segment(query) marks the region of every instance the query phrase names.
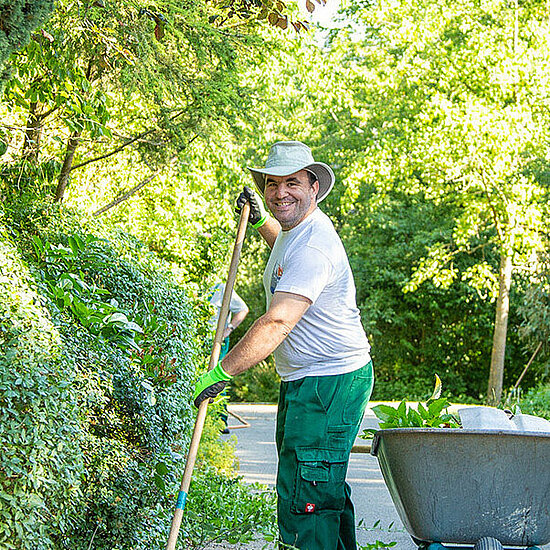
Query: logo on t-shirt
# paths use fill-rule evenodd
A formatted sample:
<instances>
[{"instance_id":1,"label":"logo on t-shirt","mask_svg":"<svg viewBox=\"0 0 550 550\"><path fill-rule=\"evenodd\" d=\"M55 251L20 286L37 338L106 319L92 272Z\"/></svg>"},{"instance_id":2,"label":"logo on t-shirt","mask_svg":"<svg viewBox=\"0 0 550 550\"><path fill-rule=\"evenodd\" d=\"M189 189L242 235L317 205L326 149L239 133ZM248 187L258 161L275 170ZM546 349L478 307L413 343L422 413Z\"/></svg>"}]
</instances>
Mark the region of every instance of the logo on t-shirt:
<instances>
[{"instance_id":1,"label":"logo on t-shirt","mask_svg":"<svg viewBox=\"0 0 550 550\"><path fill-rule=\"evenodd\" d=\"M276 289L278 283L283 274L283 266L277 263L274 267L272 273L270 285L270 291L272 295L273 295Z\"/></svg>"}]
</instances>

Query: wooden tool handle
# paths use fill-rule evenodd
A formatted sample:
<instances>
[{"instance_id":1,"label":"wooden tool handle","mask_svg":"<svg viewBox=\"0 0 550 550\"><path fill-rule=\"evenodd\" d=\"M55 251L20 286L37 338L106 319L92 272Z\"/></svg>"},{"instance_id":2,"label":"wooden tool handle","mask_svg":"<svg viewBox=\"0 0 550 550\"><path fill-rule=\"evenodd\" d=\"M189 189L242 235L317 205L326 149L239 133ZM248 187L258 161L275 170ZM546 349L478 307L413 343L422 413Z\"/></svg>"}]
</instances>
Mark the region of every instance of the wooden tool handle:
<instances>
[{"instance_id":1,"label":"wooden tool handle","mask_svg":"<svg viewBox=\"0 0 550 550\"><path fill-rule=\"evenodd\" d=\"M242 209L238 225L236 238L224 292L209 364L209 370L213 369L219 360L225 327L225 323L229 312L229 307L234 284L250 211L250 206L247 201ZM167 544L166 550L175 550L177 540L194 467L206 416L209 399L204 399L199 406L185 467Z\"/></svg>"}]
</instances>

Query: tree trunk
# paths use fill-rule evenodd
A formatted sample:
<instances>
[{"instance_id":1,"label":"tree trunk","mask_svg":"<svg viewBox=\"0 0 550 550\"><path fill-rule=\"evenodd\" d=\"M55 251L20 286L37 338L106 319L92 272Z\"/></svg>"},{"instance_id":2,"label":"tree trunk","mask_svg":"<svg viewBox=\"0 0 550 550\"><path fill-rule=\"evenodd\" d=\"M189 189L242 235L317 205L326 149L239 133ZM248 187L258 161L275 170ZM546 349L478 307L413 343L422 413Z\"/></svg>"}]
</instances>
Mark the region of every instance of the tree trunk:
<instances>
[{"instance_id":1,"label":"tree trunk","mask_svg":"<svg viewBox=\"0 0 550 550\"><path fill-rule=\"evenodd\" d=\"M499 403L502 395L504 368L504 363L506 347L507 328L509 312L509 298L512 276L512 256L508 253L502 253L501 258L499 277L499 293L496 308L496 312L491 361L487 395L487 402L491 405L495 405Z\"/></svg>"},{"instance_id":2,"label":"tree trunk","mask_svg":"<svg viewBox=\"0 0 550 550\"><path fill-rule=\"evenodd\" d=\"M73 132L67 144L65 159L60 173L55 194L55 202L61 202L64 197L65 190L68 184L75 151L79 143L79 138L81 134L81 130L77 132Z\"/></svg>"},{"instance_id":3,"label":"tree trunk","mask_svg":"<svg viewBox=\"0 0 550 550\"><path fill-rule=\"evenodd\" d=\"M40 141L42 129L42 117L37 114L38 108L37 101L30 104L24 140L22 155L28 161L36 163L38 160L40 145Z\"/></svg>"}]
</instances>

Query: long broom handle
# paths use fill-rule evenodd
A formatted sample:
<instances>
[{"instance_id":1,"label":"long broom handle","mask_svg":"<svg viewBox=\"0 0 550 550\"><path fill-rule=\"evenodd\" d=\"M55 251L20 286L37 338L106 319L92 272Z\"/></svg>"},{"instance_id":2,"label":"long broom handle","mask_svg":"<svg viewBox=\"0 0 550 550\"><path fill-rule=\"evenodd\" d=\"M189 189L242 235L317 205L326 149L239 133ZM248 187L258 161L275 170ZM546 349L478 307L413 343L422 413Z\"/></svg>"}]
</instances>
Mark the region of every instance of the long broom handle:
<instances>
[{"instance_id":1,"label":"long broom handle","mask_svg":"<svg viewBox=\"0 0 550 550\"><path fill-rule=\"evenodd\" d=\"M177 540L183 516L185 504L189 489L206 416L209 399L205 399L199 405L186 463L178 496L167 545L165 550L175 550ZM225 324L229 311L229 306L236 277L238 264L245 235L250 209L248 201L242 209L238 225L236 238L224 292L209 364L209 370L213 369L218 362L225 328Z\"/></svg>"}]
</instances>

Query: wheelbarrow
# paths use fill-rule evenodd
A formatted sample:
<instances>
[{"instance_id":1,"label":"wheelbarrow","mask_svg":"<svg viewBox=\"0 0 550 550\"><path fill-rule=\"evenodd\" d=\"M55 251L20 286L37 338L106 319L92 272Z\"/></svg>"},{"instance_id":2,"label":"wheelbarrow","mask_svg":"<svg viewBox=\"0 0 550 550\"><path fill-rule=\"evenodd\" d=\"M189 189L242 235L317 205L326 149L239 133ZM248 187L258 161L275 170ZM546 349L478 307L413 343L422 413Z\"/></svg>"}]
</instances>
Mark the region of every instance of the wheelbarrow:
<instances>
[{"instance_id":1,"label":"wheelbarrow","mask_svg":"<svg viewBox=\"0 0 550 550\"><path fill-rule=\"evenodd\" d=\"M378 430L373 440L371 454L377 457L388 490L401 520L419 549L451 549L500 550L504 548L517 550L534 549L550 542L550 433L438 428L402 428Z\"/></svg>"}]
</instances>

